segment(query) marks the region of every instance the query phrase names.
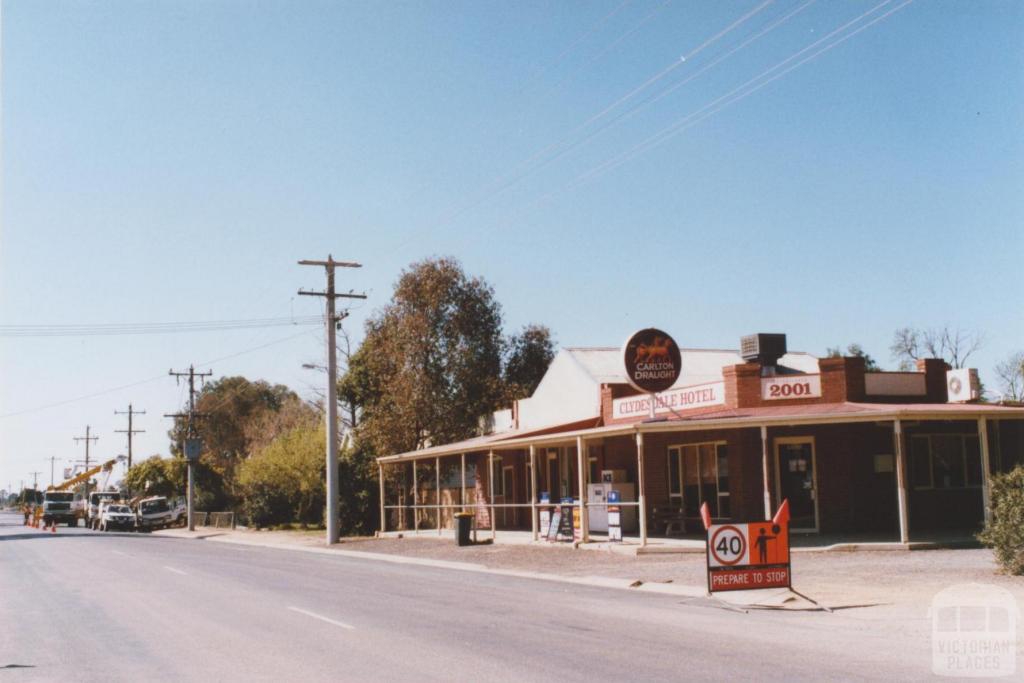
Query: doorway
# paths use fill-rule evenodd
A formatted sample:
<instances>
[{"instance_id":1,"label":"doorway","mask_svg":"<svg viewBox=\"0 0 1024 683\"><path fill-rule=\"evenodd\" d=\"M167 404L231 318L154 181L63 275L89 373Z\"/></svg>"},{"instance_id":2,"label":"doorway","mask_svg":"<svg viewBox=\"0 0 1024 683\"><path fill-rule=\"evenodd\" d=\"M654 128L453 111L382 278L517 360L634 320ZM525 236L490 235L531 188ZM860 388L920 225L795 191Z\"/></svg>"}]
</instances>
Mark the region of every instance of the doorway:
<instances>
[{"instance_id":1,"label":"doorway","mask_svg":"<svg viewBox=\"0 0 1024 683\"><path fill-rule=\"evenodd\" d=\"M813 437L794 437L775 439L776 465L776 492L779 501L788 500L790 512L790 526L793 531L815 532L819 530L815 449Z\"/></svg>"}]
</instances>

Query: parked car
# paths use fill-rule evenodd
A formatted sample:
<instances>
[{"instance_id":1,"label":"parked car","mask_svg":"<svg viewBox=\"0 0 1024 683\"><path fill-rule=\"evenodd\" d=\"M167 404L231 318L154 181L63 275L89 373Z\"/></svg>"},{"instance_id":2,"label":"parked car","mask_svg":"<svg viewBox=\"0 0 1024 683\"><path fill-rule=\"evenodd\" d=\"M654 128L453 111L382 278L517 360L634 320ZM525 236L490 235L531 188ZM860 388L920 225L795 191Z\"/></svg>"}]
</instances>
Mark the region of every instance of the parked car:
<instances>
[{"instance_id":1,"label":"parked car","mask_svg":"<svg viewBox=\"0 0 1024 683\"><path fill-rule=\"evenodd\" d=\"M95 491L90 493L89 502L86 508L86 526L94 530L99 528L100 516L100 504L106 500L121 501L121 494L117 491Z\"/></svg>"},{"instance_id":2,"label":"parked car","mask_svg":"<svg viewBox=\"0 0 1024 683\"><path fill-rule=\"evenodd\" d=\"M147 531L165 528L171 524L172 513L166 497L156 496L141 500L138 504L136 518L137 528L141 531Z\"/></svg>"},{"instance_id":3,"label":"parked car","mask_svg":"<svg viewBox=\"0 0 1024 683\"><path fill-rule=\"evenodd\" d=\"M99 525L100 530L105 532L114 529L133 530L136 525L136 515L132 511L130 507L121 503L105 501L102 507Z\"/></svg>"}]
</instances>

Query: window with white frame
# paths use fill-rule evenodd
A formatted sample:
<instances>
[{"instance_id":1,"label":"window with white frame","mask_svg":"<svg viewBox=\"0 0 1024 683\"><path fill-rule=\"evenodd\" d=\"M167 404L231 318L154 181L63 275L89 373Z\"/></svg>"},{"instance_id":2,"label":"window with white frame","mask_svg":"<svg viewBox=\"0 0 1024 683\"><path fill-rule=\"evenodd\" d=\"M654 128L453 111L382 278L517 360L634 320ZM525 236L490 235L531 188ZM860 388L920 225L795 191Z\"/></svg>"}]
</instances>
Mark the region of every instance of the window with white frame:
<instances>
[{"instance_id":1,"label":"window with white frame","mask_svg":"<svg viewBox=\"0 0 1024 683\"><path fill-rule=\"evenodd\" d=\"M911 470L911 481L915 490L934 490L980 487L982 482L982 473L979 442L977 434L930 434L912 436L910 440Z\"/></svg>"}]
</instances>

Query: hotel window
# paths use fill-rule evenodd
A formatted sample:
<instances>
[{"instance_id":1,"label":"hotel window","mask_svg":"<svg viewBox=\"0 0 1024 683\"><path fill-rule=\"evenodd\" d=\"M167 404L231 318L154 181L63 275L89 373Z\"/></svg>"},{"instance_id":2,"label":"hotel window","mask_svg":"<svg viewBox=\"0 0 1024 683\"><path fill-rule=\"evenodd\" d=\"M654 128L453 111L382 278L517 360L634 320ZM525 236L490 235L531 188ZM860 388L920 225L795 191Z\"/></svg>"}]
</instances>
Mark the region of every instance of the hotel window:
<instances>
[{"instance_id":1,"label":"hotel window","mask_svg":"<svg viewBox=\"0 0 1024 683\"><path fill-rule=\"evenodd\" d=\"M911 463L911 479L914 489L953 489L981 486L981 466L980 449L977 434L934 434L932 435L915 435L910 439Z\"/></svg>"},{"instance_id":2,"label":"hotel window","mask_svg":"<svg viewBox=\"0 0 1024 683\"><path fill-rule=\"evenodd\" d=\"M686 516L694 517L699 516L700 506L707 501L713 517L728 517L730 514L727 447L725 443L703 443L671 447L668 451L669 491L670 499L680 507Z\"/></svg>"}]
</instances>

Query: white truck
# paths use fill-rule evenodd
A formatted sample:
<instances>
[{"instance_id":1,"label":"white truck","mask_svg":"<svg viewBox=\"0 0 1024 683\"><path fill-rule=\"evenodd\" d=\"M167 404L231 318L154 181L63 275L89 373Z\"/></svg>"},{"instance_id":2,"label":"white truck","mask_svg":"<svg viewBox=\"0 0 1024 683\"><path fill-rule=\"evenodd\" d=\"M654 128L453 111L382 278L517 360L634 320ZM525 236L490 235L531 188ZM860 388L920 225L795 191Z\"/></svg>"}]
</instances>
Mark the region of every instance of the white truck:
<instances>
[{"instance_id":1,"label":"white truck","mask_svg":"<svg viewBox=\"0 0 1024 683\"><path fill-rule=\"evenodd\" d=\"M46 527L66 522L67 526L77 526L77 516L74 507L74 493L70 491L53 491L45 491L42 507L42 517Z\"/></svg>"},{"instance_id":2,"label":"white truck","mask_svg":"<svg viewBox=\"0 0 1024 683\"><path fill-rule=\"evenodd\" d=\"M172 524L172 512L166 498L161 496L153 496L139 501L136 512L137 527L139 531L150 531L156 529L162 529Z\"/></svg>"}]
</instances>

